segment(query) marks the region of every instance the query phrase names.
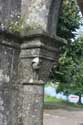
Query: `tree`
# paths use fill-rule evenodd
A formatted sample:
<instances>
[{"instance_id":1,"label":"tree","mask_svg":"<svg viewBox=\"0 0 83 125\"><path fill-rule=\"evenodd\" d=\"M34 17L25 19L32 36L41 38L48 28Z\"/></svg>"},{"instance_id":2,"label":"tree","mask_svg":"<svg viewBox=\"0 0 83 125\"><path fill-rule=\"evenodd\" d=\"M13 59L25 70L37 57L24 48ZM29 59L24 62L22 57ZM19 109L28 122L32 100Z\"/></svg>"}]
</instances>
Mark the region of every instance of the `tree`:
<instances>
[{"instance_id":1,"label":"tree","mask_svg":"<svg viewBox=\"0 0 83 125\"><path fill-rule=\"evenodd\" d=\"M75 30L79 28L80 22L81 17L79 15L79 11L78 7L76 3L76 0L63 0L62 9L60 10L62 10L59 17L59 22L57 30L57 34L62 37L69 41L70 41L70 39L75 37L75 33L73 32L77 31Z\"/></svg>"},{"instance_id":2,"label":"tree","mask_svg":"<svg viewBox=\"0 0 83 125\"><path fill-rule=\"evenodd\" d=\"M63 3L62 9L62 13L60 15L58 27L57 32L58 35L66 39L68 39L67 40L69 44L67 46L63 46L61 49L61 52L58 65L54 67L51 73L50 78L53 82L57 84L57 92L62 91L67 95L71 93L77 94L80 95L83 91L83 80L82 82L83 76L83 58L82 60L83 56L83 37L81 37L76 40L74 39L75 37L75 32L78 27L79 29L80 23L81 16L80 18L79 13L79 11L76 2L76 0L64 0ZM71 38L75 40L72 42Z\"/></svg>"},{"instance_id":3,"label":"tree","mask_svg":"<svg viewBox=\"0 0 83 125\"><path fill-rule=\"evenodd\" d=\"M62 53L61 56L60 55L58 66L54 69L53 70L53 76L54 74L53 78L55 78L54 81L54 83L58 83L57 92L63 91L66 95L70 94L70 93L79 95L81 97L82 92L83 94L83 38L81 37L79 38L72 43L70 48L66 48L66 50L63 55ZM79 103L81 103L81 101L79 98Z\"/></svg>"},{"instance_id":4,"label":"tree","mask_svg":"<svg viewBox=\"0 0 83 125\"><path fill-rule=\"evenodd\" d=\"M76 31L77 27L78 29L80 25L80 21L81 17L79 16L79 12L76 2L76 0L63 0L62 10L59 17L59 21L57 29L57 35L58 35L64 38L69 41L71 45L71 38L74 38L75 37L75 33L72 32L75 31ZM63 46L61 49L61 53L60 58L59 60L63 59L63 58L67 61L71 63L71 57L69 58L68 56L68 60L66 57L65 59L65 56L71 47L70 48L69 43L67 46ZM51 73L50 78L51 79L56 79L55 74L54 76L55 72L54 74L55 70L55 67ZM59 66L56 68L58 68L57 70L59 71L56 71L60 73L59 70L61 66L60 67L60 63Z\"/></svg>"}]
</instances>

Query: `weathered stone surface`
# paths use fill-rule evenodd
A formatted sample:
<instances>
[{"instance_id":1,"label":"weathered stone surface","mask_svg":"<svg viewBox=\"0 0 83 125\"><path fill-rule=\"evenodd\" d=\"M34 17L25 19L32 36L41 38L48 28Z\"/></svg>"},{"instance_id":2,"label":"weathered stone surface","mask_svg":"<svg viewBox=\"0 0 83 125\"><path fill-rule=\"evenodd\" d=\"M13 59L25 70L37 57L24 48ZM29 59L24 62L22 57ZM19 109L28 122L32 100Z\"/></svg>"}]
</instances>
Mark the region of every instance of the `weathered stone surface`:
<instances>
[{"instance_id":1,"label":"weathered stone surface","mask_svg":"<svg viewBox=\"0 0 83 125\"><path fill-rule=\"evenodd\" d=\"M58 18L60 8L62 0L22 0L22 15L24 15L26 20L27 25L33 29L41 28L42 29L46 31L46 30L51 33L54 34L56 33L56 29Z\"/></svg>"},{"instance_id":2,"label":"weathered stone surface","mask_svg":"<svg viewBox=\"0 0 83 125\"><path fill-rule=\"evenodd\" d=\"M44 32L38 32L40 31L24 36L16 35L4 32L0 33L0 125L43 125L43 101L44 91L43 93L44 84L47 80L49 75L49 73L52 67L55 62L57 63L58 55L58 49L60 45L62 39L61 39L57 37L55 38Z\"/></svg>"},{"instance_id":3,"label":"weathered stone surface","mask_svg":"<svg viewBox=\"0 0 83 125\"><path fill-rule=\"evenodd\" d=\"M25 20L27 21L25 21L27 25L28 26L32 28L30 29L35 29L39 28L49 32L52 34L55 34L56 32L56 28L58 19L59 11L61 3L61 0L26 0L28 1L24 0L22 2L22 15L25 15Z\"/></svg>"},{"instance_id":4,"label":"weathered stone surface","mask_svg":"<svg viewBox=\"0 0 83 125\"><path fill-rule=\"evenodd\" d=\"M11 36L11 34L5 36L4 34L0 35L0 125L43 125L43 99L44 91L43 93L44 84L47 80L49 75L49 73L54 63L57 62L58 55L59 41L52 36L50 35L55 35L56 33L56 29L59 11L61 3L62 0L0 0L0 19L1 23L3 23L10 20L15 18L18 15L24 16L24 19L25 23L30 30L37 29L42 29L50 33L50 34L46 35L43 33L36 33L31 35L25 36L21 36L19 40L17 37Z\"/></svg>"},{"instance_id":5,"label":"weathered stone surface","mask_svg":"<svg viewBox=\"0 0 83 125\"><path fill-rule=\"evenodd\" d=\"M16 17L16 15L21 14L19 15L23 16L25 21L24 21L28 28L28 30L38 29L39 28L49 32L52 34L55 34L56 32L57 21L58 19L59 11L61 3L62 0L7 0L3 1L5 0L0 0L0 19L2 22L3 24L3 21L10 20L12 18Z\"/></svg>"},{"instance_id":6,"label":"weathered stone surface","mask_svg":"<svg viewBox=\"0 0 83 125\"><path fill-rule=\"evenodd\" d=\"M43 107L43 86L29 85L22 85L24 86L20 86L19 89L19 94L17 102L17 107L18 105L17 110L17 125L42 125L43 121L42 122L43 113L43 109L42 111Z\"/></svg>"},{"instance_id":7,"label":"weathered stone surface","mask_svg":"<svg viewBox=\"0 0 83 125\"><path fill-rule=\"evenodd\" d=\"M19 13L20 15L21 9L21 0L0 0L0 22L4 23L2 22L7 21L14 17L16 17Z\"/></svg>"},{"instance_id":8,"label":"weathered stone surface","mask_svg":"<svg viewBox=\"0 0 83 125\"><path fill-rule=\"evenodd\" d=\"M0 36L1 37L0 40L0 125L16 125L16 114L15 110L16 100L16 88L15 90L16 82L15 82L17 79L17 67L18 61L19 49L17 50L13 44L12 46L13 42L12 40L5 39L5 38ZM11 43L11 45L6 44L8 43Z\"/></svg>"},{"instance_id":9,"label":"weathered stone surface","mask_svg":"<svg viewBox=\"0 0 83 125\"><path fill-rule=\"evenodd\" d=\"M49 11L51 1L49 0L26 0L28 1L24 0L23 3L23 7L22 5L23 9L22 8L23 12L23 15L26 15L27 20L26 21L27 25L28 25L33 28L40 28L44 29L42 28L46 29L47 27L47 23ZM27 16L26 14L27 11Z\"/></svg>"},{"instance_id":10,"label":"weathered stone surface","mask_svg":"<svg viewBox=\"0 0 83 125\"><path fill-rule=\"evenodd\" d=\"M58 40L55 38L53 39L48 36L46 36L42 31L42 34L41 34L40 33L38 37L37 34L33 34L31 37L33 38L30 40L29 41L27 36L27 39L21 44L20 61L20 62L18 66L19 66L19 77L20 83L27 83L27 81L31 83L32 82L33 84L34 80L39 82L40 80L40 84L42 81L42 83L46 83L48 79L49 75L54 64L56 64L58 60L59 50L59 40ZM33 37L34 35L34 39ZM42 35L43 34L43 37Z\"/></svg>"},{"instance_id":11,"label":"weathered stone surface","mask_svg":"<svg viewBox=\"0 0 83 125\"><path fill-rule=\"evenodd\" d=\"M48 79L49 73L50 72L52 67L55 62L56 64L58 59L58 55L59 49L58 51L59 45L59 39L53 38L46 34L37 32L25 37L25 39L24 39L22 44L21 45L21 49L19 57L18 72L18 77L19 87L20 92L19 90L20 95L19 96L19 100L18 102L20 110L17 110L18 114L20 114L20 116L18 115L19 116L18 119L19 122L17 123L24 125L43 125L43 99L44 93L43 91L44 85Z\"/></svg>"}]
</instances>

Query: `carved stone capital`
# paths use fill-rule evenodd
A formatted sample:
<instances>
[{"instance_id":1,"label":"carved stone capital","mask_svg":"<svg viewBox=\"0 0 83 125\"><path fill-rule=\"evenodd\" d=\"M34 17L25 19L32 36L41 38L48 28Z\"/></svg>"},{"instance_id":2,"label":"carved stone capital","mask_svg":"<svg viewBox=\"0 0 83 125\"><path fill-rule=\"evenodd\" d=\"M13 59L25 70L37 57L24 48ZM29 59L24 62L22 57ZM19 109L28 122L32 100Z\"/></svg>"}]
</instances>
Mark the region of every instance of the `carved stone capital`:
<instances>
[{"instance_id":1,"label":"carved stone capital","mask_svg":"<svg viewBox=\"0 0 83 125\"><path fill-rule=\"evenodd\" d=\"M54 64L57 64L60 46L63 46L61 45L65 44L63 39L62 39L57 36L53 36L48 33L47 33L43 31L37 30L39 31L35 31L31 33L26 34L24 35L26 36L22 35L23 43L21 44L20 59L19 66L19 70L18 75L19 73L19 79L21 84L27 84L25 83L30 84L30 83L32 84L36 83L36 84L40 83L39 84L45 83L48 79L49 74Z\"/></svg>"}]
</instances>

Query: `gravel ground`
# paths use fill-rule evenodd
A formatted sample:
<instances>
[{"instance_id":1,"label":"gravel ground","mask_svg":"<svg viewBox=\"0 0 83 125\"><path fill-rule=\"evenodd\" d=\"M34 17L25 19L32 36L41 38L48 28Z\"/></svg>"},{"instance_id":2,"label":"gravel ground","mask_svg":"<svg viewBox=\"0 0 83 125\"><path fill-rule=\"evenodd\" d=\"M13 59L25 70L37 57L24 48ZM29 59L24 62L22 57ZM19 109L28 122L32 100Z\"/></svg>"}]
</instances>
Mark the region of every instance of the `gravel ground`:
<instances>
[{"instance_id":1,"label":"gravel ground","mask_svg":"<svg viewBox=\"0 0 83 125\"><path fill-rule=\"evenodd\" d=\"M76 109L73 110L61 109L58 109L54 110L45 110L44 113L44 123L43 121L44 125L83 125L83 110L82 109L74 110Z\"/></svg>"}]
</instances>

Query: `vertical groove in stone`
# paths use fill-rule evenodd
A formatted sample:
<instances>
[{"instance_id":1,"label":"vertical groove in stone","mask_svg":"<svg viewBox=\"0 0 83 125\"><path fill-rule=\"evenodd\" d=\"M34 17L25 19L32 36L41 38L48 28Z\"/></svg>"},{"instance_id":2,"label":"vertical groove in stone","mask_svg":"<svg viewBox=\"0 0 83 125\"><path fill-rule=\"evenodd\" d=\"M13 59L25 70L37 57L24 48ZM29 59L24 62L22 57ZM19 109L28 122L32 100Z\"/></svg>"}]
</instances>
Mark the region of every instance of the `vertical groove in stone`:
<instances>
[{"instance_id":1,"label":"vertical groove in stone","mask_svg":"<svg viewBox=\"0 0 83 125\"><path fill-rule=\"evenodd\" d=\"M48 32L54 35L56 34L57 26L58 20L60 9L62 2L62 0L52 0L51 3L50 9L48 17L48 27L47 28Z\"/></svg>"}]
</instances>

